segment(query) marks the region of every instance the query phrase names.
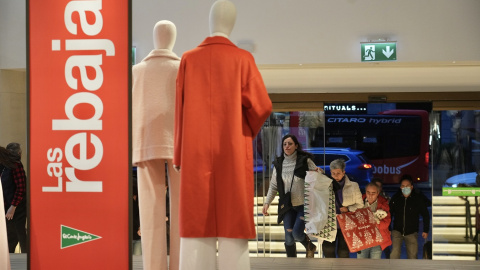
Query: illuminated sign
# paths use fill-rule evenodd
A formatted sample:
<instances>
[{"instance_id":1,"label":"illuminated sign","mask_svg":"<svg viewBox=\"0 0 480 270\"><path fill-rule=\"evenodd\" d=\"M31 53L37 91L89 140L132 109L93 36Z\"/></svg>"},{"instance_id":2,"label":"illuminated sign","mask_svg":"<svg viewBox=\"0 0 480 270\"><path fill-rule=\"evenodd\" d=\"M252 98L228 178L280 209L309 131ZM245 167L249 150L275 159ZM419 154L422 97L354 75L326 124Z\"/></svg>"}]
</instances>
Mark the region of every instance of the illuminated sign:
<instances>
[{"instance_id":1,"label":"illuminated sign","mask_svg":"<svg viewBox=\"0 0 480 270\"><path fill-rule=\"evenodd\" d=\"M326 104L324 105L324 109L325 113L334 114L342 113L355 114L364 114L367 110L367 104L365 103L360 103L356 104Z\"/></svg>"},{"instance_id":2,"label":"illuminated sign","mask_svg":"<svg viewBox=\"0 0 480 270\"><path fill-rule=\"evenodd\" d=\"M393 61L397 60L397 52L396 41L394 42L375 42L361 43L361 62L370 62L389 61Z\"/></svg>"}]
</instances>

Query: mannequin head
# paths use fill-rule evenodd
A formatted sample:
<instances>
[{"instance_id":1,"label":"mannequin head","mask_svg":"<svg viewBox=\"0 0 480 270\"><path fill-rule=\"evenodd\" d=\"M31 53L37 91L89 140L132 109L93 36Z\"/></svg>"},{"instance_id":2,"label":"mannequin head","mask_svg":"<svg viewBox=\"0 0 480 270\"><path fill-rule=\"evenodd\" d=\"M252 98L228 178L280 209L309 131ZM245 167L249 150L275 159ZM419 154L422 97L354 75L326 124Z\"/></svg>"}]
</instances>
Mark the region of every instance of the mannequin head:
<instances>
[{"instance_id":1,"label":"mannequin head","mask_svg":"<svg viewBox=\"0 0 480 270\"><path fill-rule=\"evenodd\" d=\"M212 6L210 12L209 22L210 30L210 36L222 36L228 38L228 37L233 29L235 23L236 17L236 9L234 5L231 1L225 0L217 0Z\"/></svg>"},{"instance_id":2,"label":"mannequin head","mask_svg":"<svg viewBox=\"0 0 480 270\"><path fill-rule=\"evenodd\" d=\"M172 51L173 48L176 40L176 29L175 25L171 22L166 20L162 20L162 21L157 22L154 27L153 33L154 47L156 49L166 49Z\"/></svg>"}]
</instances>

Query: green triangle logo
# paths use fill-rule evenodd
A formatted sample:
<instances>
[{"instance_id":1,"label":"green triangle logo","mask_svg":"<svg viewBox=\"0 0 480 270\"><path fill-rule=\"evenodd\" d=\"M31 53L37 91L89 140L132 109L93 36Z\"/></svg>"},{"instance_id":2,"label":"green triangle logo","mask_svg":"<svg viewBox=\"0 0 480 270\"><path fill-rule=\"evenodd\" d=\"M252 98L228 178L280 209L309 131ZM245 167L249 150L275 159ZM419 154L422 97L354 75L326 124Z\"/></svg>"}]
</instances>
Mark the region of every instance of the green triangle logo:
<instances>
[{"instance_id":1,"label":"green triangle logo","mask_svg":"<svg viewBox=\"0 0 480 270\"><path fill-rule=\"evenodd\" d=\"M73 246L81 244L102 238L102 237L86 232L76 229L67 226L61 225L61 249L67 248Z\"/></svg>"}]
</instances>

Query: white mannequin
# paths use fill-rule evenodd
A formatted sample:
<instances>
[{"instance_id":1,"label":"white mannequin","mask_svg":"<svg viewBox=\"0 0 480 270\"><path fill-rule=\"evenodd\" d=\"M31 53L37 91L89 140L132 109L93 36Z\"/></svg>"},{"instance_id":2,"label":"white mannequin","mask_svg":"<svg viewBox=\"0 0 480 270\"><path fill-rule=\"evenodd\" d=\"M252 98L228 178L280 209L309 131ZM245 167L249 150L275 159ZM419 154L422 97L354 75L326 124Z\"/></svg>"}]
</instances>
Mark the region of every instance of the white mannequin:
<instances>
[{"instance_id":1,"label":"white mannequin","mask_svg":"<svg viewBox=\"0 0 480 270\"><path fill-rule=\"evenodd\" d=\"M236 19L236 9L233 3L229 1L225 0L217 0L212 6L210 12L209 24L210 32L210 36L222 36L228 38L234 27Z\"/></svg>"},{"instance_id":2,"label":"white mannequin","mask_svg":"<svg viewBox=\"0 0 480 270\"><path fill-rule=\"evenodd\" d=\"M163 20L156 23L153 30L153 36L154 50L140 63L134 67L134 79L139 78L134 84L133 99L138 98L139 102L134 102L133 119L138 116L146 118L146 114L154 115L161 114L164 118L163 122L147 121L141 123L149 127L138 134L139 140L134 139L134 150L139 151L143 148L152 147L148 154L143 154L139 157L134 155L134 161L137 166L138 178L138 186L142 251L144 269L178 269L180 244L178 217L179 194L180 188L180 174L173 169L173 153L168 153L168 147L160 150L154 148L152 137L161 137L164 144L168 146L169 136L164 134L173 134L173 124L174 118L173 112L167 115L159 112L160 108L168 111L168 103L175 103L174 94L172 101L165 100L166 104L158 104L158 99L162 99L175 93L175 80L178 69L179 59L172 51L176 38L176 26L170 21ZM168 168L168 183L170 195L170 253L169 260L167 260L166 216L165 164ZM176 69L172 63L167 70L162 64L166 59L177 63ZM160 72L167 75L154 75ZM177 59L172 61L172 54ZM173 149L173 135L171 139ZM142 132L149 133L143 136ZM141 140L148 140L142 143ZM171 127L167 124L171 122Z\"/></svg>"},{"instance_id":3,"label":"white mannequin","mask_svg":"<svg viewBox=\"0 0 480 270\"><path fill-rule=\"evenodd\" d=\"M157 22L154 27L153 34L154 49L165 49L171 51L172 51L176 40L176 36L177 34L175 25L171 22L166 20L162 20L162 21Z\"/></svg>"},{"instance_id":4,"label":"white mannequin","mask_svg":"<svg viewBox=\"0 0 480 270\"><path fill-rule=\"evenodd\" d=\"M250 265L248 243L248 239L218 238L190 238L182 237L180 247L180 269L185 270L189 270L216 269L216 245L218 239L218 261L219 269L250 269ZM209 18L210 36L221 36L228 38L234 26L236 18L236 8L232 2L225 0L218 0L212 5ZM179 170L181 168L175 167Z\"/></svg>"}]
</instances>

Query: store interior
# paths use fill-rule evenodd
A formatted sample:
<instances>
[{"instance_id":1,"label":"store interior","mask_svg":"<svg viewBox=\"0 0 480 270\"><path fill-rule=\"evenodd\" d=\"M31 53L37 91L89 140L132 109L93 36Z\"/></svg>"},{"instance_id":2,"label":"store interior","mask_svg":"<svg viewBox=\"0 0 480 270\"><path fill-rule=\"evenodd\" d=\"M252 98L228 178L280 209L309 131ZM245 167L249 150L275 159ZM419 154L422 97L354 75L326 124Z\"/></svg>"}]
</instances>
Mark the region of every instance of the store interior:
<instances>
[{"instance_id":1,"label":"store interior","mask_svg":"<svg viewBox=\"0 0 480 270\"><path fill-rule=\"evenodd\" d=\"M465 185L479 187L480 159L480 42L480 0L427 0L423 1L405 0L386 1L332 0L324 1L248 0L234 2L237 9L237 21L229 40L253 54L273 104L274 112L256 139L255 166L263 168L255 172L255 209L261 208L270 176L271 157L277 154L278 136L271 140L267 130L275 128L281 134L292 132L302 136L306 148L337 147L359 149L359 144L348 144L342 132L334 136L331 131L335 126L326 124L332 114L347 115L341 111L332 112L331 107L346 106L365 107L371 116L387 110L425 110L428 114L427 121L420 122L419 128L429 129L425 134L426 151L409 155L423 159L425 174L415 185L431 199L432 228L429 240L433 244L432 260L474 261L478 253L476 209L475 197L443 196L443 188ZM26 1L0 1L0 124L2 128L0 132L0 146L14 140L27 146L27 79ZM213 0L173 1L146 0L132 1L131 22L132 44L134 51L133 64L139 63L153 48L152 29L157 21L170 20L176 25L178 34L173 51L180 56L185 52L196 47L208 34L208 13ZM257 238L249 241L250 256L256 258L262 257L270 263L271 257L284 257L283 243L279 239L282 232L271 217L267 218L255 211ZM398 53L396 61L364 62L361 58L361 42L396 41ZM394 193L398 183L392 178L387 190ZM381 141L368 135L363 142L372 144Z\"/></svg>"}]
</instances>

